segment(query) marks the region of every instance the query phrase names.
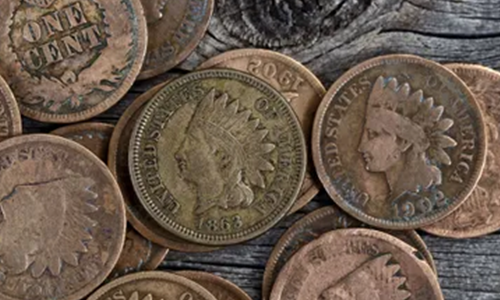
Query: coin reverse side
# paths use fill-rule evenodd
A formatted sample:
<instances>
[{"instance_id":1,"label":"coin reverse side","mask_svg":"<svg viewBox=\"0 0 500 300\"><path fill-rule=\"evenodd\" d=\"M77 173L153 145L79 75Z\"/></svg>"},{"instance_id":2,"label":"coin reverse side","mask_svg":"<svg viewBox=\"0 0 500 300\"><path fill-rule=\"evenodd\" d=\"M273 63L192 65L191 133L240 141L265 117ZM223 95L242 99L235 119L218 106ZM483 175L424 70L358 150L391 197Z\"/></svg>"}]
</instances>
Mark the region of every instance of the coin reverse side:
<instances>
[{"instance_id":1,"label":"coin reverse side","mask_svg":"<svg viewBox=\"0 0 500 300\"><path fill-rule=\"evenodd\" d=\"M181 272L176 272L176 274L187 278L199 284L209 291L211 294L215 296L217 300L252 300L244 291L234 284L218 276L208 273L204 272L188 271L179 271Z\"/></svg>"},{"instance_id":2,"label":"coin reverse side","mask_svg":"<svg viewBox=\"0 0 500 300\"><path fill-rule=\"evenodd\" d=\"M21 117L17 103L12 92L10 88L4 79L0 75L0 142L10 137L16 136L22 134L22 124Z\"/></svg>"}]
</instances>

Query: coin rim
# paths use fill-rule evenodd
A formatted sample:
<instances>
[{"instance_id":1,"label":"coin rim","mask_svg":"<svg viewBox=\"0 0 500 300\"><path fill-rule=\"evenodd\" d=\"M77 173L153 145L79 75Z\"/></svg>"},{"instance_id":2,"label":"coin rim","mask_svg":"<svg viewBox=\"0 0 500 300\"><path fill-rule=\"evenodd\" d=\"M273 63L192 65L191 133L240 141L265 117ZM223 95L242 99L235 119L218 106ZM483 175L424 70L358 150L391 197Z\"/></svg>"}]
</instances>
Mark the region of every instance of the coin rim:
<instances>
[{"instance_id":1,"label":"coin rim","mask_svg":"<svg viewBox=\"0 0 500 300\"><path fill-rule=\"evenodd\" d=\"M82 135L86 131L95 131L101 133L108 131L113 131L115 126L111 124L98 122L85 122L83 123L78 123L60 127L50 132L50 134L57 135L69 139L65 135L74 134L78 134ZM106 158L102 159L105 160Z\"/></svg>"},{"instance_id":2,"label":"coin rim","mask_svg":"<svg viewBox=\"0 0 500 300\"><path fill-rule=\"evenodd\" d=\"M205 286L199 282L210 282L214 283L219 286L223 287L223 290L231 291L229 292L238 296L238 299L230 299L233 300L252 300L249 295L240 288L235 284L223 278L207 272L197 271L188 271L179 271L174 274L179 275L195 282L204 287ZM207 289L209 292L211 291Z\"/></svg>"},{"instance_id":3,"label":"coin rim","mask_svg":"<svg viewBox=\"0 0 500 300\"><path fill-rule=\"evenodd\" d=\"M23 132L21 115L17 101L12 91L4 78L0 75L0 93L4 96L7 107L10 114L12 125L12 132L13 136L17 136L22 134ZM5 138L10 138L9 136Z\"/></svg>"}]
</instances>

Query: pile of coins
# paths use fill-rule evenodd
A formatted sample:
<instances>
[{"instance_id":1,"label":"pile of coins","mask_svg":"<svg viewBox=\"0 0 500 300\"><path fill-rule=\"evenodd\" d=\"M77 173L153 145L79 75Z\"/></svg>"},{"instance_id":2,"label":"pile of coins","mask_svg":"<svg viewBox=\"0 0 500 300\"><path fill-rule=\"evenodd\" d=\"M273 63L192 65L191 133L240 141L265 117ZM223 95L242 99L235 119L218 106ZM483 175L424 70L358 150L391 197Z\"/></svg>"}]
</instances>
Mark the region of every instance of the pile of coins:
<instances>
[{"instance_id":1,"label":"pile of coins","mask_svg":"<svg viewBox=\"0 0 500 300\"><path fill-rule=\"evenodd\" d=\"M0 299L11 300L160 300L250 300L249 296L233 284L209 273L186 271L174 273L155 271L170 249L185 252L208 252L254 239L309 203L323 186L333 201L332 205L316 210L294 224L278 242L265 269L262 298L268 300L409 299L422 300L443 299L431 254L415 229L446 237L465 238L488 234L500 228L496 151L498 144L498 105L500 74L484 67L458 64L445 66L413 55L390 55L371 59L344 73L327 92L315 75L290 57L268 50L244 49L227 52L205 61L197 70L152 88L129 106L115 126L92 122L67 125L47 134L22 134L21 115L46 123L76 123L100 115L121 100L135 82L167 72L187 58L201 40L207 28L214 5L213 0L182 1L134 0L5 0L0 7L0 79Z\"/></svg>"}]
</instances>

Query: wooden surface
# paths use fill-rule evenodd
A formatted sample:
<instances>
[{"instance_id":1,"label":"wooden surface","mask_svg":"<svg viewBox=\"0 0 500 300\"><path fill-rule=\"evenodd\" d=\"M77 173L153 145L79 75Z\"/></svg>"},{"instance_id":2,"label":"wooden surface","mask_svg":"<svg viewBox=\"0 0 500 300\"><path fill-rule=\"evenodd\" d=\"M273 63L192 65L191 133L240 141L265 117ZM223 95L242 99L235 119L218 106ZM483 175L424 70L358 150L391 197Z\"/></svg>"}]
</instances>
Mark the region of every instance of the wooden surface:
<instances>
[{"instance_id":1,"label":"wooden surface","mask_svg":"<svg viewBox=\"0 0 500 300\"><path fill-rule=\"evenodd\" d=\"M500 0L260 0L216 0L216 8L208 33L194 54L179 67L188 71L207 58L231 49L253 47L273 49L292 56L302 62L316 74L327 87L346 69L366 59L383 54L396 53L411 53L442 62L461 62L478 63L495 68L500 68ZM444 294L446 300L481 300L500 299L500 235L495 234L483 238L456 241L428 236L424 237L435 257ZM254 300L259 300L263 269L273 245L288 226L305 212L301 212L286 219L278 226L259 239L209 254L187 254L171 252L161 268L175 270L192 269L212 272L231 280L246 290ZM99 116L96 120L114 123L133 99L156 83L160 83L172 75L167 74L149 81L137 83L127 97L111 110ZM24 119L25 132L47 132L57 127ZM323 192L306 210L330 203ZM186 71L177 70L171 74L178 75Z\"/></svg>"}]
</instances>

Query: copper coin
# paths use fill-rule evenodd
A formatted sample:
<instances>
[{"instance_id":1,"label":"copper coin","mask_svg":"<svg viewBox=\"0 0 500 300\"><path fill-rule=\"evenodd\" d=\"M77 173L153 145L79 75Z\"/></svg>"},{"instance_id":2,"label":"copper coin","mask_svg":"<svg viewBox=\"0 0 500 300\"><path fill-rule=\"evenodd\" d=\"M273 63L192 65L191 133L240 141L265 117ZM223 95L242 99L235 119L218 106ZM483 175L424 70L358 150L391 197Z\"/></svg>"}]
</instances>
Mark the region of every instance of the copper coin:
<instances>
[{"instance_id":1,"label":"copper coin","mask_svg":"<svg viewBox=\"0 0 500 300\"><path fill-rule=\"evenodd\" d=\"M270 298L272 300L292 299L297 300L308 300L312 299L325 300L351 299L364 300L380 300L384 299L401 300L411 299L418 300L444 300L436 277L426 262L420 260L413 254L414 248L394 237L383 232L366 229L342 229L329 232L301 248L284 267L280 273L273 288Z\"/></svg>"},{"instance_id":2,"label":"copper coin","mask_svg":"<svg viewBox=\"0 0 500 300\"><path fill-rule=\"evenodd\" d=\"M185 241L177 237L159 225L155 221L142 206L136 195L132 185L128 165L128 160L129 144L133 129L137 119L145 106L151 99L166 83L163 83L153 88L135 100L126 110L118 122L111 138L109 149L108 162L108 166L116 178L122 190L126 205L127 211L127 219L138 232L155 243L171 249L183 252L204 252L216 250L218 248L200 245Z\"/></svg>"},{"instance_id":3,"label":"copper coin","mask_svg":"<svg viewBox=\"0 0 500 300\"><path fill-rule=\"evenodd\" d=\"M228 68L243 71L251 74L269 83L286 97L297 115L302 127L306 141L310 140L313 122L316 111L326 91L322 84L313 73L300 63L289 57L273 51L258 49L241 49L227 52L208 60L199 67L200 69L217 68ZM290 214L299 210L310 202L319 191L321 185L312 167L312 160L308 165L308 170L299 195L297 200L289 213Z\"/></svg>"},{"instance_id":4,"label":"copper coin","mask_svg":"<svg viewBox=\"0 0 500 300\"><path fill-rule=\"evenodd\" d=\"M129 166L133 184L140 201L151 216L163 227L183 239L197 243L218 246L239 243L256 237L268 230L283 218L294 203L303 181L306 163L306 147L300 124L284 96L260 79L238 71L218 69L195 72L184 76L168 84L149 102L137 121L130 143Z\"/></svg>"},{"instance_id":5,"label":"copper coin","mask_svg":"<svg viewBox=\"0 0 500 300\"><path fill-rule=\"evenodd\" d=\"M88 119L101 113L117 103L127 92L140 72L145 56L147 44L147 33L146 22L140 0L109 1L105 0L25 0L3 0L0 18L0 40L5 41L0 44L0 73L6 78L16 97L22 114L39 121L57 123L70 123Z\"/></svg>"},{"instance_id":6,"label":"copper coin","mask_svg":"<svg viewBox=\"0 0 500 300\"><path fill-rule=\"evenodd\" d=\"M133 274L117 279L102 287L89 297L87 300L141 300L209 300L218 300L205 289L196 283L181 276L165 272L156 272L152 271Z\"/></svg>"},{"instance_id":7,"label":"copper coin","mask_svg":"<svg viewBox=\"0 0 500 300\"><path fill-rule=\"evenodd\" d=\"M208 27L209 21L213 12L214 0L178 0L174 1L164 0L141 0L144 7L148 24L148 30L149 38L147 55L139 79L147 79L165 72L171 69L187 58L196 47L203 37Z\"/></svg>"},{"instance_id":8,"label":"copper coin","mask_svg":"<svg viewBox=\"0 0 500 300\"><path fill-rule=\"evenodd\" d=\"M79 300L91 292L103 282L115 266L124 244L126 223L123 201L118 185L106 166L88 150L72 141L52 135L25 135L7 140L0 144L0 159L1 163L0 182L0 252L0 298L7 300Z\"/></svg>"},{"instance_id":9,"label":"copper coin","mask_svg":"<svg viewBox=\"0 0 500 300\"><path fill-rule=\"evenodd\" d=\"M187 278L197 283L209 291L218 300L252 300L244 291L234 284L218 276L208 273L204 272L188 271L179 271L181 272L176 272L176 274Z\"/></svg>"},{"instance_id":10,"label":"copper coin","mask_svg":"<svg viewBox=\"0 0 500 300\"><path fill-rule=\"evenodd\" d=\"M17 104L16 100L11 90L3 78L0 75L0 142L10 137L16 136L22 134L22 127L21 116Z\"/></svg>"},{"instance_id":11,"label":"copper coin","mask_svg":"<svg viewBox=\"0 0 500 300\"><path fill-rule=\"evenodd\" d=\"M350 70L334 83L322 102L316 116L313 134L313 158L319 176L328 193L342 209L363 222L374 226L391 229L412 229L431 224L446 216L461 205L470 194L479 180L486 157L485 125L479 106L467 86L450 70L434 62L410 55L390 55L369 60Z\"/></svg>"},{"instance_id":12,"label":"copper coin","mask_svg":"<svg viewBox=\"0 0 500 300\"><path fill-rule=\"evenodd\" d=\"M284 233L275 246L266 265L263 281L262 290L262 297L264 300L269 299L272 287L279 272L290 258L303 246L311 242L326 233L333 230L349 228L358 228L366 225L349 216L334 206L319 209L310 213L298 221ZM420 236L414 230L409 231L390 231L386 232L405 242L418 250L420 256L425 258L426 261L436 274L436 266L429 250Z\"/></svg>"},{"instance_id":13,"label":"copper coin","mask_svg":"<svg viewBox=\"0 0 500 300\"><path fill-rule=\"evenodd\" d=\"M486 165L479 183L472 193L462 205L450 215L436 223L423 228L426 232L441 236L453 238L468 238L481 236L500 230L500 158L500 142L498 125L500 121L500 110L496 109L500 103L500 73L488 68L476 65L452 64L446 66L458 75L469 87L474 94L482 110L487 131L488 147Z\"/></svg>"}]
</instances>

